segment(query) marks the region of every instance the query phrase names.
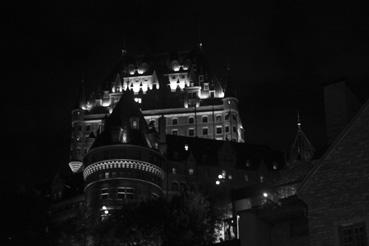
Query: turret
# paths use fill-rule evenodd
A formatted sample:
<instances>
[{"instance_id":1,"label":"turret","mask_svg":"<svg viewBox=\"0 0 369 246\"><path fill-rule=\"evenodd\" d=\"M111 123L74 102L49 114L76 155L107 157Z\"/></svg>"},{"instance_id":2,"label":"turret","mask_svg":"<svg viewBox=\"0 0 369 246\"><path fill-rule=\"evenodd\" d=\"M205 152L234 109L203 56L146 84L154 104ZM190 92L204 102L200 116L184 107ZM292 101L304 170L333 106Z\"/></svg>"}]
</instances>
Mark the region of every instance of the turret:
<instances>
[{"instance_id":1,"label":"turret","mask_svg":"<svg viewBox=\"0 0 369 246\"><path fill-rule=\"evenodd\" d=\"M124 92L112 113L106 121L105 128L101 134L97 136L95 141L91 148L83 160L84 168L83 172L85 183L85 190L87 205L87 215L96 223L113 214L116 210L121 208L126 202L135 202L161 196L162 194L162 183L164 174L162 168L164 158L157 149L158 144L157 139L149 129L143 116L137 104L133 99L132 93Z\"/></svg>"}]
</instances>

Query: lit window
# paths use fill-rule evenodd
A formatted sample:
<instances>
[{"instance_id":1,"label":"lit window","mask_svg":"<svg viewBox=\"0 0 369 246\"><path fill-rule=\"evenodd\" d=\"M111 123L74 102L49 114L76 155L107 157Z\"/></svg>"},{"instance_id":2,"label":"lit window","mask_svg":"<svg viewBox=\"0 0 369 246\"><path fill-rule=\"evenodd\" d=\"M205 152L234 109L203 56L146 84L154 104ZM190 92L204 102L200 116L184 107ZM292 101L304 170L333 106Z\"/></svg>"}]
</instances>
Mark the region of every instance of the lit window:
<instances>
[{"instance_id":1,"label":"lit window","mask_svg":"<svg viewBox=\"0 0 369 246\"><path fill-rule=\"evenodd\" d=\"M262 176L260 176L260 183L263 183L264 181L264 177Z\"/></svg>"},{"instance_id":2,"label":"lit window","mask_svg":"<svg viewBox=\"0 0 369 246\"><path fill-rule=\"evenodd\" d=\"M192 117L191 116L188 120L189 124L193 124L194 122L194 118Z\"/></svg>"},{"instance_id":3,"label":"lit window","mask_svg":"<svg viewBox=\"0 0 369 246\"><path fill-rule=\"evenodd\" d=\"M139 119L136 117L132 117L130 120L132 130L133 129L138 129L139 127Z\"/></svg>"},{"instance_id":4,"label":"lit window","mask_svg":"<svg viewBox=\"0 0 369 246\"><path fill-rule=\"evenodd\" d=\"M184 147L185 151L188 151L189 148L187 144L186 143Z\"/></svg>"},{"instance_id":5,"label":"lit window","mask_svg":"<svg viewBox=\"0 0 369 246\"><path fill-rule=\"evenodd\" d=\"M208 83L204 83L204 90L209 90L209 84Z\"/></svg>"},{"instance_id":6,"label":"lit window","mask_svg":"<svg viewBox=\"0 0 369 246\"><path fill-rule=\"evenodd\" d=\"M245 167L250 167L251 166L251 162L248 160L247 160L245 165L247 166Z\"/></svg>"},{"instance_id":7,"label":"lit window","mask_svg":"<svg viewBox=\"0 0 369 246\"><path fill-rule=\"evenodd\" d=\"M209 122L208 121L208 117L207 116L203 116L202 118L202 122L205 123Z\"/></svg>"},{"instance_id":8,"label":"lit window","mask_svg":"<svg viewBox=\"0 0 369 246\"><path fill-rule=\"evenodd\" d=\"M233 176L232 178L232 175L229 175L228 178L230 180L232 180Z\"/></svg>"},{"instance_id":9,"label":"lit window","mask_svg":"<svg viewBox=\"0 0 369 246\"><path fill-rule=\"evenodd\" d=\"M178 123L178 119L172 119L172 125L177 125Z\"/></svg>"},{"instance_id":10,"label":"lit window","mask_svg":"<svg viewBox=\"0 0 369 246\"><path fill-rule=\"evenodd\" d=\"M217 126L216 129L216 134L222 134L222 126Z\"/></svg>"},{"instance_id":11,"label":"lit window","mask_svg":"<svg viewBox=\"0 0 369 246\"><path fill-rule=\"evenodd\" d=\"M194 171L195 170L191 168L188 170L189 174L189 175L193 175Z\"/></svg>"},{"instance_id":12,"label":"lit window","mask_svg":"<svg viewBox=\"0 0 369 246\"><path fill-rule=\"evenodd\" d=\"M178 129L173 129L172 131L172 135L178 135Z\"/></svg>"},{"instance_id":13,"label":"lit window","mask_svg":"<svg viewBox=\"0 0 369 246\"><path fill-rule=\"evenodd\" d=\"M247 174L244 175L244 179L247 183L249 180L249 178Z\"/></svg>"},{"instance_id":14,"label":"lit window","mask_svg":"<svg viewBox=\"0 0 369 246\"><path fill-rule=\"evenodd\" d=\"M134 97L134 101L140 104L142 103L142 98L140 98L136 97L135 99Z\"/></svg>"},{"instance_id":15,"label":"lit window","mask_svg":"<svg viewBox=\"0 0 369 246\"><path fill-rule=\"evenodd\" d=\"M361 245L366 246L368 242L367 239L366 231L366 227L364 222L360 222L362 223L358 223L342 226L339 227L340 241L340 242L342 246Z\"/></svg>"},{"instance_id":16,"label":"lit window","mask_svg":"<svg viewBox=\"0 0 369 246\"><path fill-rule=\"evenodd\" d=\"M190 136L194 136L194 129L192 128L191 127L188 131L188 135Z\"/></svg>"},{"instance_id":17,"label":"lit window","mask_svg":"<svg viewBox=\"0 0 369 246\"><path fill-rule=\"evenodd\" d=\"M203 128L202 130L202 134L205 136L208 135L208 128Z\"/></svg>"},{"instance_id":18,"label":"lit window","mask_svg":"<svg viewBox=\"0 0 369 246\"><path fill-rule=\"evenodd\" d=\"M176 174L176 168L172 168L172 174Z\"/></svg>"}]
</instances>

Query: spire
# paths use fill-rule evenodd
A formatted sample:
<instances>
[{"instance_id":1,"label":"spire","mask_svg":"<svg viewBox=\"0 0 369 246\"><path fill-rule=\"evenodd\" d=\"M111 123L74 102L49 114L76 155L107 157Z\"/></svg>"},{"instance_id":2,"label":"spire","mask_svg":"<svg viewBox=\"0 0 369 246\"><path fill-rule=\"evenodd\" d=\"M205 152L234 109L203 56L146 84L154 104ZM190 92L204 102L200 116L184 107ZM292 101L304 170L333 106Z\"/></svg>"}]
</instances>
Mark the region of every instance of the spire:
<instances>
[{"instance_id":1,"label":"spire","mask_svg":"<svg viewBox=\"0 0 369 246\"><path fill-rule=\"evenodd\" d=\"M84 78L84 74L82 74L81 79L80 85L79 88L78 97L77 101L75 105L75 108L81 108L83 109L85 107L86 101L85 83Z\"/></svg>"},{"instance_id":2,"label":"spire","mask_svg":"<svg viewBox=\"0 0 369 246\"><path fill-rule=\"evenodd\" d=\"M291 163L296 161L298 160L305 161L309 161L313 158L315 151L315 149L305 134L302 129L302 123L299 111L297 114L297 131L296 136L293 143L291 147L290 154L289 158Z\"/></svg>"}]
</instances>

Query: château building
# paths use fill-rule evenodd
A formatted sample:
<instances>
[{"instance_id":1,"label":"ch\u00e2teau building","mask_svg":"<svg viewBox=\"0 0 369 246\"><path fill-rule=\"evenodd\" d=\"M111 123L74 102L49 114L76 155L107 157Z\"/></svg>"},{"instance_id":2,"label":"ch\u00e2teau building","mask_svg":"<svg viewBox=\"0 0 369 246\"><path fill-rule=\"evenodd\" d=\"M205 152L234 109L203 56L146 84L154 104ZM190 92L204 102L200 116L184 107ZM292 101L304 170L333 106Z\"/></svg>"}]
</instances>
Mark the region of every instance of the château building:
<instances>
[{"instance_id":1,"label":"ch\u00e2teau building","mask_svg":"<svg viewBox=\"0 0 369 246\"><path fill-rule=\"evenodd\" d=\"M210 74L201 45L190 51L146 56L132 56L125 52L114 70L99 90L86 97L83 89L77 106L72 112L71 154L69 166L72 171L56 179L53 185L54 202L50 212L55 229L83 213L91 217L97 222L111 216L127 202L134 202L163 196L170 200L172 196L188 191L198 191L210 197L215 204L227 210L220 234L219 240L228 240L236 237L236 230L234 222L231 199L231 190L250 185L261 184L267 181L273 172L284 166L284 155L265 146L245 143L244 130L238 109L238 100L235 96L229 78L227 83L222 83Z\"/></svg>"},{"instance_id":2,"label":"ch\u00e2teau building","mask_svg":"<svg viewBox=\"0 0 369 246\"><path fill-rule=\"evenodd\" d=\"M229 80L222 83L211 74L201 44L193 50L168 54L160 54L148 56L134 56L124 51L116 67L103 84L100 90L92 92L87 98L83 88L78 106L72 113L72 127L71 160L80 162L87 153L96 137L104 127L104 120L113 110L123 93L127 91L133 92L135 101L140 104L141 111L148 125L152 125L158 130L159 118L164 116L166 123L166 134L220 140L229 140L241 143L245 141L244 130L238 110L238 100L232 91L231 84Z\"/></svg>"}]
</instances>

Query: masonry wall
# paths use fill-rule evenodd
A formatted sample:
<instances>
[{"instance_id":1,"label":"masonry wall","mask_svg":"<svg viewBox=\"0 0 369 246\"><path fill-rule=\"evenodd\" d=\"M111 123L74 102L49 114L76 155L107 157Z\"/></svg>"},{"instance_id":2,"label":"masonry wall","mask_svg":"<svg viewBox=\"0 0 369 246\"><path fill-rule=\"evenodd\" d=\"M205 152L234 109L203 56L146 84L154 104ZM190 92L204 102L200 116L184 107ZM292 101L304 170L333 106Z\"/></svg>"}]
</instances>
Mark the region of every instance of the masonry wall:
<instances>
[{"instance_id":1,"label":"masonry wall","mask_svg":"<svg viewBox=\"0 0 369 246\"><path fill-rule=\"evenodd\" d=\"M355 119L352 124L348 129L334 145L332 149L324 156L315 173L310 176L299 194L308 206L308 211L310 238L310 246L321 246L340 245L339 226L343 225L347 225L359 222L366 222L367 239L369 234L369 102L365 107Z\"/></svg>"}]
</instances>

